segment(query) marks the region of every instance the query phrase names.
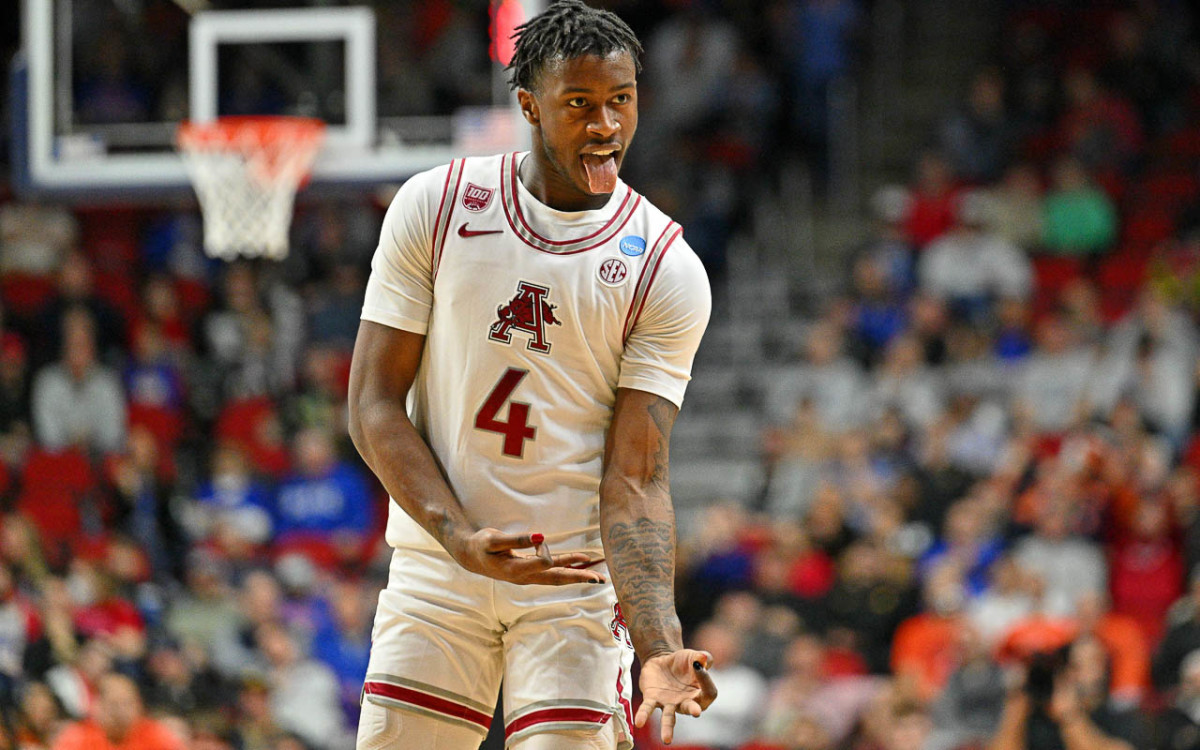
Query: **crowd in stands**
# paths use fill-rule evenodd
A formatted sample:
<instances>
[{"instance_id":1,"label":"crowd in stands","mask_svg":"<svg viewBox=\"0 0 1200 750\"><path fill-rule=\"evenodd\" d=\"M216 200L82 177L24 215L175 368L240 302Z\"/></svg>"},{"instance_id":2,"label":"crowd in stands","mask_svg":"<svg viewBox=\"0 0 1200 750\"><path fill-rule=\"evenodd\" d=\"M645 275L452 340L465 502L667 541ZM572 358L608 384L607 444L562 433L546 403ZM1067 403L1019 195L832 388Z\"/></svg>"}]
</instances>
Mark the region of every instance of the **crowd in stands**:
<instances>
[{"instance_id":1,"label":"crowd in stands","mask_svg":"<svg viewBox=\"0 0 1200 750\"><path fill-rule=\"evenodd\" d=\"M768 427L762 444L769 477L761 495L702 510L695 537L683 539L682 611L698 646L716 654L715 680L727 688L710 712L677 728L677 745L716 750L911 750L1200 747L1200 465L1195 217L1200 203L1200 90L1193 63L1195 20L1176 3L1011 5L994 65L977 71L964 98L935 125L906 185L881 189L870 202L876 223L869 240L848 253L845 290L813 311L802 350L758 389Z\"/></svg>"},{"instance_id":2,"label":"crowd in stands","mask_svg":"<svg viewBox=\"0 0 1200 750\"><path fill-rule=\"evenodd\" d=\"M674 746L708 750L1170 749L1200 748L1200 417L1197 403L1200 285L1200 84L1194 21L1182 3L1010 3L998 56L931 132L908 185L876 193L870 240L848 251L844 291L813 309L803 350L761 394L762 454L768 480L761 493L711 507L680 541L680 609L690 644L713 652L720 698L700 720L681 719ZM352 741L375 601L389 554L379 535L387 499L348 443L344 405L348 362L382 207L355 201L302 202L286 262L223 264L204 258L195 211L88 208L6 199L0 215L0 749L340 750ZM853 69L852 45L866 9L852 0L790 0L772 3L607 2L634 22L648 47L642 129L628 179L679 220L715 275L755 179L786 154L804 153L819 174L828 86ZM388 106L438 111L481 96L444 61L446 48L487 54L453 2L392 3L380 27L419 36L384 57L384 87L427 96L393 96ZM138 76L172 61L107 43L93 50L92 78L79 83L80 117L97 124L144 110L149 118L171 114L171 79ZM171 26L166 2L147 21Z\"/></svg>"}]
</instances>

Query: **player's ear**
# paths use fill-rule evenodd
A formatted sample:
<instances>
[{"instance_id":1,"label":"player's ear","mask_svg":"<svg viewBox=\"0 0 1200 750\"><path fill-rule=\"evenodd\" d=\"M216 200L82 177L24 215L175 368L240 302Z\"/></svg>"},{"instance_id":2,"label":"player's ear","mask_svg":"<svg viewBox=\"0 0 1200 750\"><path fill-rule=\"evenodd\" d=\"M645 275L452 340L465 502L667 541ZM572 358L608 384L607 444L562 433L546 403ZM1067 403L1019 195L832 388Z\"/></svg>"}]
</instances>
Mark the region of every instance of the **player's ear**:
<instances>
[{"instance_id":1,"label":"player's ear","mask_svg":"<svg viewBox=\"0 0 1200 750\"><path fill-rule=\"evenodd\" d=\"M523 116L530 125L536 126L540 124L540 111L536 99L531 92L525 89L518 89L517 94L518 102Z\"/></svg>"}]
</instances>

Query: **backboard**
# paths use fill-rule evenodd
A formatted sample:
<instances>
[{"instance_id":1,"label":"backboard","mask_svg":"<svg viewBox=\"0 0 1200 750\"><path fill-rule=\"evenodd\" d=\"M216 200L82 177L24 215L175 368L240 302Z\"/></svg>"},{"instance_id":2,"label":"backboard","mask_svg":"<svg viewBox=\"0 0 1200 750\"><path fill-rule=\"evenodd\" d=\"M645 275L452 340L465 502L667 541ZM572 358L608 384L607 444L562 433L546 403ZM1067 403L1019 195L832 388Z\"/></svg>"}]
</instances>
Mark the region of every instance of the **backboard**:
<instances>
[{"instance_id":1,"label":"backboard","mask_svg":"<svg viewBox=\"0 0 1200 750\"><path fill-rule=\"evenodd\" d=\"M188 178L173 142L181 120L205 121L226 114L289 114L322 118L329 127L326 144L313 169L312 186L318 190L361 189L396 182L458 156L525 148L528 136L505 76L494 41L509 34L512 26L540 11L544 0L478 0L455 3L398 3L385 0L349 8L324 1L300 8L280 8L271 0L235 0L216 4L206 0L22 0L22 51L11 74L15 183L22 193L71 201L115 199L156 202L191 193Z\"/></svg>"}]
</instances>

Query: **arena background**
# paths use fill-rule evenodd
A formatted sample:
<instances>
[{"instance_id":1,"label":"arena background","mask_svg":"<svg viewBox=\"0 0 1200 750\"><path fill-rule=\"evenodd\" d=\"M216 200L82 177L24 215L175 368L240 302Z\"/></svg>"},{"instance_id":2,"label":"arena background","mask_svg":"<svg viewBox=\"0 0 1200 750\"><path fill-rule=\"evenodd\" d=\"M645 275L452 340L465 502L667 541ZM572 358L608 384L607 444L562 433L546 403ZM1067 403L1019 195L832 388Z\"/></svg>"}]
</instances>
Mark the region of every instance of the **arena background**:
<instances>
[{"instance_id":1,"label":"arena background","mask_svg":"<svg viewBox=\"0 0 1200 750\"><path fill-rule=\"evenodd\" d=\"M1200 299L1200 61L1194 5L1182 1L596 0L632 23L647 48L639 133L624 178L679 221L713 278L714 314L672 442L672 486L680 523L679 606L690 644L714 652L721 698L701 720L682 720L675 745L720 750L940 750L1021 747L997 733L1011 695L1030 694L1029 750L1056 747L1055 726L1077 720L1133 748L1200 748L1200 510L1196 307ZM346 438L345 384L366 274L385 204L399 182L431 158L511 140L494 31L536 3L435 0L373 2L374 133L356 155L375 172L340 174L328 163L299 197L287 260L226 263L204 257L199 213L171 151L175 123L188 115L190 11L280 7L280 3L144 0L28 0L6 4L0 42L10 65L0 202L0 748L73 750L87 733L79 722L129 686L104 675L132 677L152 718L136 745L214 750L336 750L351 747L374 600L388 569L380 532L386 499ZM220 114L303 113L346 124L357 106L341 86L352 55L338 42L290 42L225 48L214 95ZM162 156L142 173L122 168L120 154Z\"/></svg>"}]
</instances>

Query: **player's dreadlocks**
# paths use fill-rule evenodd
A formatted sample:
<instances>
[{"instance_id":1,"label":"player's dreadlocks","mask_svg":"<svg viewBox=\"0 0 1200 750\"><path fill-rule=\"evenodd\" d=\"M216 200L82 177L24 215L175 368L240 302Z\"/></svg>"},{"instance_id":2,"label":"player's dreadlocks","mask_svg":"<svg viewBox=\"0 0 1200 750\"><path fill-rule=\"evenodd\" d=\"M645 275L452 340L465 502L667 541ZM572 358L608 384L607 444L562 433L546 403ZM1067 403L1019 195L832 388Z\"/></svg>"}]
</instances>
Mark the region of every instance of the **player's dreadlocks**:
<instances>
[{"instance_id":1,"label":"player's dreadlocks","mask_svg":"<svg viewBox=\"0 0 1200 750\"><path fill-rule=\"evenodd\" d=\"M618 50L628 51L634 60L637 72L641 71L642 46L630 27L612 12L591 8L580 0L556 0L545 11L517 27L513 37L516 41L515 52L509 66L511 88L533 90L537 82L537 78L547 64L557 60L565 60L587 55L606 56Z\"/></svg>"}]
</instances>

